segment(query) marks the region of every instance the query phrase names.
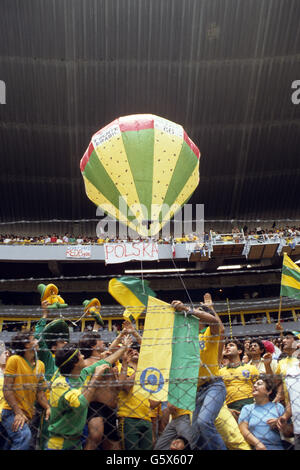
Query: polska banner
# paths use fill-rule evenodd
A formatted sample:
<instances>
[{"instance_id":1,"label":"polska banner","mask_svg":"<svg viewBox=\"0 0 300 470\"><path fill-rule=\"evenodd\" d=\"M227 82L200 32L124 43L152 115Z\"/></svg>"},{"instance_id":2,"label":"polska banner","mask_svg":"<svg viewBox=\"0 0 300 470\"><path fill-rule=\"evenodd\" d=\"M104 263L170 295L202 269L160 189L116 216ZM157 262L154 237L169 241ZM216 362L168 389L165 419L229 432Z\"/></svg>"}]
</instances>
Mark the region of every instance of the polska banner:
<instances>
[{"instance_id":1,"label":"polska banner","mask_svg":"<svg viewBox=\"0 0 300 470\"><path fill-rule=\"evenodd\" d=\"M155 242L121 242L119 243L108 243L104 244L104 248L105 260L106 264L128 262L126 261L136 260L153 261L158 260L158 244Z\"/></svg>"}]
</instances>

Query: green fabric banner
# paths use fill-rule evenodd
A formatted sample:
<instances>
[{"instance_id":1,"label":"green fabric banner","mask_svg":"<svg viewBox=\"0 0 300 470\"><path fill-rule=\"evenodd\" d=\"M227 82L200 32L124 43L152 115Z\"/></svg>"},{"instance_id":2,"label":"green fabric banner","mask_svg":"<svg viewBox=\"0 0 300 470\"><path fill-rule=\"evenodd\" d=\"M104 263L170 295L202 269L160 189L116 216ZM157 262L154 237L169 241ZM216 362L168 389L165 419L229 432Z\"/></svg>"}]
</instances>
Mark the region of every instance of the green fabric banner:
<instances>
[{"instance_id":1,"label":"green fabric banner","mask_svg":"<svg viewBox=\"0 0 300 470\"><path fill-rule=\"evenodd\" d=\"M169 380L168 401L175 406L182 409L193 411L195 406L198 378L200 363L199 336L199 320L190 316L186 318L183 314L175 313L173 336L172 359Z\"/></svg>"}]
</instances>

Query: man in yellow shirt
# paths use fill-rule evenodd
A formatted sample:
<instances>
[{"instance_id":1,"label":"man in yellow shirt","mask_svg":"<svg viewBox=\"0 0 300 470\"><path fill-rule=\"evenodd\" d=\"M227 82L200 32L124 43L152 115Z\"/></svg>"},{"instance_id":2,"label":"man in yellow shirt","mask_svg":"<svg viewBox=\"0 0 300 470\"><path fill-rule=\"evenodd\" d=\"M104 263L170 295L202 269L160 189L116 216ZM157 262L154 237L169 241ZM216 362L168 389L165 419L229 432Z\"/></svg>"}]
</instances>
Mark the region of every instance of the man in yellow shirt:
<instances>
[{"instance_id":1,"label":"man in yellow shirt","mask_svg":"<svg viewBox=\"0 0 300 470\"><path fill-rule=\"evenodd\" d=\"M237 423L226 404L225 400L215 420L215 424L217 431L221 436L228 450L250 450L250 447L242 436ZM210 327L206 328L205 332L200 332L199 336L200 354L200 359L203 364L211 364L209 371L215 375L216 377L220 375L220 366L223 354L224 329L223 324L219 336L212 336L211 334ZM209 357L207 351L210 351L214 350L214 356ZM200 369L202 374L204 375L206 371ZM218 357L216 360L217 354L216 348L218 347Z\"/></svg>"},{"instance_id":2,"label":"man in yellow shirt","mask_svg":"<svg viewBox=\"0 0 300 470\"><path fill-rule=\"evenodd\" d=\"M242 407L246 404L253 403L253 384L259 375L259 371L255 366L248 364L244 364L240 361L243 354L243 344L239 341L234 339L226 340L224 354L229 360L229 364L226 366L220 369L220 374L223 378L226 388L227 393L226 396L226 403L229 409L233 411L233 413L237 418Z\"/></svg>"},{"instance_id":3,"label":"man in yellow shirt","mask_svg":"<svg viewBox=\"0 0 300 470\"><path fill-rule=\"evenodd\" d=\"M4 382L4 402L2 412L2 424L11 442L10 450L29 450L32 437L31 431L29 426L34 414L36 401L46 410L45 419L48 420L50 415L50 408L45 394L46 384L44 377L45 369L43 362L37 359L38 340L34 338L33 332L27 331L23 331L16 334L13 338L11 344L14 354L8 358L5 369Z\"/></svg>"}]
</instances>

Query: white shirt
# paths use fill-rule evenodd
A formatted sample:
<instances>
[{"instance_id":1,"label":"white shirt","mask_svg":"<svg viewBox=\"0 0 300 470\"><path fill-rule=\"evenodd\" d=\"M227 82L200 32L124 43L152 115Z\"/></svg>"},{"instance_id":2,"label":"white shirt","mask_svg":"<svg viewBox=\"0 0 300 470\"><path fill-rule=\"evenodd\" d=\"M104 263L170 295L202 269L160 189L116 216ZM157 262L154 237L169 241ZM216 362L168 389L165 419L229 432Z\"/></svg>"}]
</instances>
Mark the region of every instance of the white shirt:
<instances>
[{"instance_id":1,"label":"white shirt","mask_svg":"<svg viewBox=\"0 0 300 470\"><path fill-rule=\"evenodd\" d=\"M292 413L292 419L294 427L294 434L300 434L300 369L299 365L295 365L286 370L285 383L287 387L288 392L291 405Z\"/></svg>"},{"instance_id":2,"label":"white shirt","mask_svg":"<svg viewBox=\"0 0 300 470\"><path fill-rule=\"evenodd\" d=\"M282 352L275 344L274 346L275 350L272 356L273 358L273 359L277 360L280 356L282 353Z\"/></svg>"},{"instance_id":3,"label":"white shirt","mask_svg":"<svg viewBox=\"0 0 300 470\"><path fill-rule=\"evenodd\" d=\"M263 359L262 359L258 362L256 362L252 360L249 361L249 363L257 368L259 372L264 374L266 373L265 366ZM277 361L273 359L270 364L272 370L274 374L277 367Z\"/></svg>"}]
</instances>

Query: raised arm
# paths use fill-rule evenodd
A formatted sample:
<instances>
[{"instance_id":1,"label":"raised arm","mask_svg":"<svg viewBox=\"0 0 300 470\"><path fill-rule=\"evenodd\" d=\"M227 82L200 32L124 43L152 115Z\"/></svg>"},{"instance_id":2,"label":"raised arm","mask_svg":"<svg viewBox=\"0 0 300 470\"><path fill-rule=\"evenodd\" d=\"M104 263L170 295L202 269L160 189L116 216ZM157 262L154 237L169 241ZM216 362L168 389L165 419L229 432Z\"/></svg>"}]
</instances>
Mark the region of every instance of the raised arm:
<instances>
[{"instance_id":1,"label":"raised arm","mask_svg":"<svg viewBox=\"0 0 300 470\"><path fill-rule=\"evenodd\" d=\"M180 301L175 300L171 304L175 309L175 310L179 312L186 313L189 315L193 315L194 317L198 318L201 323L208 324L213 335L220 335L222 332L222 323L219 317L212 313L207 312L200 308L192 309L186 306Z\"/></svg>"},{"instance_id":2,"label":"raised arm","mask_svg":"<svg viewBox=\"0 0 300 470\"><path fill-rule=\"evenodd\" d=\"M46 321L48 317L48 312L47 307L49 304L50 303L46 300L41 303L42 309L42 316L35 326L35 332L34 336L39 339L46 325Z\"/></svg>"},{"instance_id":3,"label":"raised arm","mask_svg":"<svg viewBox=\"0 0 300 470\"><path fill-rule=\"evenodd\" d=\"M138 344L141 344L142 340L142 338L136 329L133 324L132 324L128 321L124 321L123 324L123 331L127 332L126 333L126 334L130 334L134 337Z\"/></svg>"},{"instance_id":4,"label":"raised arm","mask_svg":"<svg viewBox=\"0 0 300 470\"><path fill-rule=\"evenodd\" d=\"M273 358L272 354L270 352L266 352L262 357L264 363L265 369L265 373L268 375L274 375L273 370L271 366Z\"/></svg>"},{"instance_id":5,"label":"raised arm","mask_svg":"<svg viewBox=\"0 0 300 470\"><path fill-rule=\"evenodd\" d=\"M133 351L131 350L127 350L129 351L126 351L122 358L122 365L119 377L120 390L121 389L127 393L129 393L131 389L134 384L135 377L135 373L132 374L128 376L127 374L128 372L128 365L130 361Z\"/></svg>"},{"instance_id":6,"label":"raised arm","mask_svg":"<svg viewBox=\"0 0 300 470\"><path fill-rule=\"evenodd\" d=\"M119 345L122 341L125 336L131 335L135 338L139 345L140 344L142 339L141 337L133 325L128 321L124 321L122 325L123 329L122 330L116 338L114 339L109 348L110 351L113 351L117 349Z\"/></svg>"},{"instance_id":7,"label":"raised arm","mask_svg":"<svg viewBox=\"0 0 300 470\"><path fill-rule=\"evenodd\" d=\"M115 363L118 360L122 357L126 350L127 351L129 349L132 344L132 341L129 335L126 335L122 340L122 346L120 347L114 352L109 356L105 358L105 361L109 362L111 364Z\"/></svg>"},{"instance_id":8,"label":"raised arm","mask_svg":"<svg viewBox=\"0 0 300 470\"><path fill-rule=\"evenodd\" d=\"M101 379L105 371L110 369L110 366L107 364L101 364L95 368L95 371L92 377L87 386L83 388L82 394L86 399L89 403L90 402L94 399L95 389L100 386L99 382Z\"/></svg>"},{"instance_id":9,"label":"raised arm","mask_svg":"<svg viewBox=\"0 0 300 470\"><path fill-rule=\"evenodd\" d=\"M212 334L215 334L220 336L219 344L218 357L218 363L221 364L223 356L224 338L225 329L222 321L217 313L214 308L211 295L207 292L204 296L204 303L202 303L203 307L210 310L211 313L215 316L218 321L219 325L219 329L217 333L214 333L214 329L210 328ZM217 330L218 326L215 326L216 330Z\"/></svg>"}]
</instances>

